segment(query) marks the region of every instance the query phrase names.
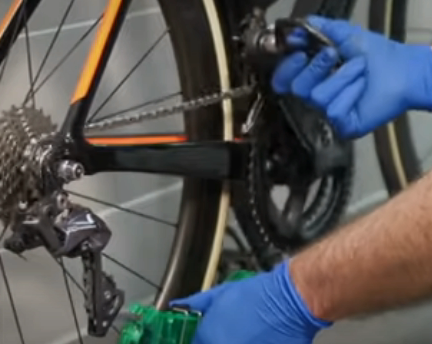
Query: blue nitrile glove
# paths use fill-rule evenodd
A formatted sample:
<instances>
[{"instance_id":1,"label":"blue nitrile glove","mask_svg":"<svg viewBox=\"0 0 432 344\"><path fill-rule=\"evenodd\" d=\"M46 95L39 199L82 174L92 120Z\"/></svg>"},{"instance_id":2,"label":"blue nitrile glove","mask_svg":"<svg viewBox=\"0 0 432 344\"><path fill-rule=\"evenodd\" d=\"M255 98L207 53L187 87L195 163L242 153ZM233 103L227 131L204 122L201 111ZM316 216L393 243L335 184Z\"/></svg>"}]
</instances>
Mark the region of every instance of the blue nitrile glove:
<instances>
[{"instance_id":1,"label":"blue nitrile glove","mask_svg":"<svg viewBox=\"0 0 432 344\"><path fill-rule=\"evenodd\" d=\"M291 92L325 111L330 121L343 138L353 138L362 136L410 109L419 109L428 110L432 109L432 49L425 45L403 44L390 40L384 36L363 29L346 21L326 19L312 15L308 20L310 24L327 36L336 44L338 50L345 62L336 72L332 71L337 63L338 57L337 52L331 48L324 48L308 65L306 55L302 52L297 52L286 59L277 67L271 84L277 93L283 94ZM304 44L304 31L297 29L289 41L293 44Z\"/></svg>"},{"instance_id":2,"label":"blue nitrile glove","mask_svg":"<svg viewBox=\"0 0 432 344\"><path fill-rule=\"evenodd\" d=\"M320 329L330 326L330 323L319 320L312 316L296 290L289 275L287 262L277 266L273 271L259 274L257 276L236 282L228 282L209 291L195 295L185 299L173 301L171 305L188 305L193 309L203 312L204 316L192 344L311 344L315 336Z\"/></svg>"}]
</instances>

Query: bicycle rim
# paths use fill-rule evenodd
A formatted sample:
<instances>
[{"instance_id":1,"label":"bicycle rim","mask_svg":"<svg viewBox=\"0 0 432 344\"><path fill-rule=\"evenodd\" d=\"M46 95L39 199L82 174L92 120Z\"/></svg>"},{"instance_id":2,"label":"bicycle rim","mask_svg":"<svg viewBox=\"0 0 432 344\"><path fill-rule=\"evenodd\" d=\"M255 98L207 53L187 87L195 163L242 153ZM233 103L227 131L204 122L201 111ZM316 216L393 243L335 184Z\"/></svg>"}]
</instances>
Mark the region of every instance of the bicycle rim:
<instances>
[{"instance_id":1,"label":"bicycle rim","mask_svg":"<svg viewBox=\"0 0 432 344\"><path fill-rule=\"evenodd\" d=\"M428 158L419 153L421 143L415 140L415 132L413 124L414 117L409 114L404 114L396 120L385 127L376 131L375 135L376 149L384 179L388 191L391 196L406 188L409 184L424 173L425 169L422 165L422 161ZM370 28L375 31L382 33L392 39L402 42L406 40L407 18L410 2L406 0L395 0L383 1L371 1L370 10ZM431 43L426 41L422 43Z\"/></svg>"}]
</instances>

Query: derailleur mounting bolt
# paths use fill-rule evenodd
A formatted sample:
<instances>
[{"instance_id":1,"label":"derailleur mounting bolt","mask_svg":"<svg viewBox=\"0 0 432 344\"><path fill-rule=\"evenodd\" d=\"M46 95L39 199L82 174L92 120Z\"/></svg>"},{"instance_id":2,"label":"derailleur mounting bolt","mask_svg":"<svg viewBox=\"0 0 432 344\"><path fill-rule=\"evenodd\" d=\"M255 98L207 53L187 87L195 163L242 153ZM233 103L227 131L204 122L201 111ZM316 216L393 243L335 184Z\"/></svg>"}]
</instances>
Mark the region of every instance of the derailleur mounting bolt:
<instances>
[{"instance_id":1,"label":"derailleur mounting bolt","mask_svg":"<svg viewBox=\"0 0 432 344\"><path fill-rule=\"evenodd\" d=\"M67 183L78 180L84 175L84 168L82 164L73 161L67 160L61 162L58 170L58 174L60 178L61 178Z\"/></svg>"}]
</instances>

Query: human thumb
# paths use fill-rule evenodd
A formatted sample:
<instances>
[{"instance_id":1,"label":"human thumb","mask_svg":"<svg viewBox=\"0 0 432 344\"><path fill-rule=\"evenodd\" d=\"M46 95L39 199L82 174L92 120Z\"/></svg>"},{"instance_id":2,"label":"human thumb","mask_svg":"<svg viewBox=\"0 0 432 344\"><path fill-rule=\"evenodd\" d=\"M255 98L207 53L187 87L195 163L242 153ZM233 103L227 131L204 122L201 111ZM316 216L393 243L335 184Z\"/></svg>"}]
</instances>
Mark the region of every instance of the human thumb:
<instances>
[{"instance_id":1,"label":"human thumb","mask_svg":"<svg viewBox=\"0 0 432 344\"><path fill-rule=\"evenodd\" d=\"M204 313L205 313L212 304L215 299L223 293L230 284L231 283L225 283L205 292L198 293L186 298L173 300L169 303L170 307L181 306L188 306L192 310L198 311Z\"/></svg>"}]
</instances>

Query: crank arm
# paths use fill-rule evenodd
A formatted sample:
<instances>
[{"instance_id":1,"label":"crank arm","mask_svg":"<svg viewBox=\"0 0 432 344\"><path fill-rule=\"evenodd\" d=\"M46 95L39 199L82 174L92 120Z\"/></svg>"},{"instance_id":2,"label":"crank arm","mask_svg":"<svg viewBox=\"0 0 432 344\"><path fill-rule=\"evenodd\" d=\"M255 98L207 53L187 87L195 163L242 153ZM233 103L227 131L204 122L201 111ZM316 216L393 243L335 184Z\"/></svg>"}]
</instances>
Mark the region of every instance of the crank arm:
<instances>
[{"instance_id":1,"label":"crank arm","mask_svg":"<svg viewBox=\"0 0 432 344\"><path fill-rule=\"evenodd\" d=\"M349 166L350 162L350 157L349 150L345 144L337 138L336 134L333 130L333 140L325 145L320 141L319 122L318 122L320 114L316 110L306 106L301 100L291 96L278 99L278 104L282 110L285 118L295 134L305 151L310 154L313 160L313 165L315 176L324 176L339 168L343 168Z\"/></svg>"}]
</instances>

